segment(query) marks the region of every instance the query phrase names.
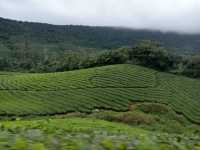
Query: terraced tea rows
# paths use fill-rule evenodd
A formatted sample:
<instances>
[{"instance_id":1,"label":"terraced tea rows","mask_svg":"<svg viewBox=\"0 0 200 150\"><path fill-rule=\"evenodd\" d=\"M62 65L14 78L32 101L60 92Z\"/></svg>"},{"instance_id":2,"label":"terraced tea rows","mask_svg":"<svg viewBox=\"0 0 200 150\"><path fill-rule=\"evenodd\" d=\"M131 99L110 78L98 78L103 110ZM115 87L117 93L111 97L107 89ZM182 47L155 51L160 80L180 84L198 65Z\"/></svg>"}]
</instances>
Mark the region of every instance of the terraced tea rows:
<instances>
[{"instance_id":1,"label":"terraced tea rows","mask_svg":"<svg viewBox=\"0 0 200 150\"><path fill-rule=\"evenodd\" d=\"M5 90L38 91L62 90L69 89L87 88L106 87L117 87L115 88L124 87L139 87L154 86L155 82L155 71L150 71L147 69L142 69L139 67L123 66L123 65L119 67L115 66L103 67L92 69L73 71L66 72L60 73L35 74L16 74L18 75L13 74L1 75L0 78L0 90Z\"/></svg>"},{"instance_id":2,"label":"terraced tea rows","mask_svg":"<svg viewBox=\"0 0 200 150\"><path fill-rule=\"evenodd\" d=\"M6 74L0 75L0 115L43 115L63 113L78 111L83 112L90 112L97 108L100 109L110 109L118 111L126 111L131 103L137 101L149 101L167 104L171 106L177 112L182 113L194 122L200 123L200 81L179 76L162 73L146 68L133 65L113 65L109 66L59 73L37 74Z\"/></svg>"}]
</instances>

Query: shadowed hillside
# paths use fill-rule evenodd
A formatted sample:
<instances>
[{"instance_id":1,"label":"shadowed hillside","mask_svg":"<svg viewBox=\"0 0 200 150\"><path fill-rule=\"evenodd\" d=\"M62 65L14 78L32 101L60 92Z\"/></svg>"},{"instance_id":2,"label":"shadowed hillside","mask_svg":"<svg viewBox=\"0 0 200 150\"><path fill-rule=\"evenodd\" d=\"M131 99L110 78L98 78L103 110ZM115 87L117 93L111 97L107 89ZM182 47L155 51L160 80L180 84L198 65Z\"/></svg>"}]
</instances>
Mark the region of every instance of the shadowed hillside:
<instances>
[{"instance_id":1,"label":"shadowed hillside","mask_svg":"<svg viewBox=\"0 0 200 150\"><path fill-rule=\"evenodd\" d=\"M137 42L141 40L155 40L161 42L165 46L169 48L173 48L173 51L183 54L184 53L192 53L199 52L200 42L200 35L193 35L170 33L163 33L158 31L138 30L134 30L122 28L106 27L74 26L76 25L54 25L38 23L33 23L16 21L0 18L0 52L6 55L10 51L12 52L21 49L25 49L29 51L57 51L55 52L66 50L86 48L101 49L110 49L117 48L123 46L130 46Z\"/></svg>"}]
</instances>

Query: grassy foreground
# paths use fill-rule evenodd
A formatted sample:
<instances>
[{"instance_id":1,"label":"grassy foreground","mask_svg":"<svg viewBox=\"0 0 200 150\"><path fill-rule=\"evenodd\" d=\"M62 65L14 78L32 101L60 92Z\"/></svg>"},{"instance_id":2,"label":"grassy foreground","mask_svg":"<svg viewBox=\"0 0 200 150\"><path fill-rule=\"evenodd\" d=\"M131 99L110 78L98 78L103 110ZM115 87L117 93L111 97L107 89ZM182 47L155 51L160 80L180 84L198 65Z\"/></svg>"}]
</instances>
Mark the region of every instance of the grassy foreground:
<instances>
[{"instance_id":1,"label":"grassy foreground","mask_svg":"<svg viewBox=\"0 0 200 150\"><path fill-rule=\"evenodd\" d=\"M70 112L81 112L88 113L92 112L96 109L105 109L117 111L127 111L132 103L140 101L147 102L161 103L168 105L177 112L183 114L193 122L200 123L200 91L199 93L200 85L200 81L196 79L192 79L180 76L171 75L135 65L113 65L109 66L87 69L58 73L35 74L17 73L6 73L2 72L0 76L0 116L19 116L60 114Z\"/></svg>"},{"instance_id":2,"label":"grassy foreground","mask_svg":"<svg viewBox=\"0 0 200 150\"><path fill-rule=\"evenodd\" d=\"M176 134L171 134L156 132L151 132L137 128L134 128L123 124L117 123L113 123L105 121L93 119L70 118L66 119L49 119L26 121L9 121L0 123L0 149L5 150L72 150L200 150L200 138L197 136L188 136Z\"/></svg>"}]
</instances>

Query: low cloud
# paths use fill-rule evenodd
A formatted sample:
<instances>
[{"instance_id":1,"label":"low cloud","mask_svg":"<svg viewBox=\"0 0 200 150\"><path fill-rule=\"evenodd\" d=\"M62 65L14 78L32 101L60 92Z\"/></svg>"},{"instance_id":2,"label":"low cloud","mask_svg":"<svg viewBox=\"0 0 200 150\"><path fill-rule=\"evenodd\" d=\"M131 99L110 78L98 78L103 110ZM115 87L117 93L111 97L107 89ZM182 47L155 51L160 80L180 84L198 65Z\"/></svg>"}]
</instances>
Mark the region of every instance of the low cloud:
<instances>
[{"instance_id":1,"label":"low cloud","mask_svg":"<svg viewBox=\"0 0 200 150\"><path fill-rule=\"evenodd\" d=\"M139 29L151 29L165 31L172 31L190 33L200 33L200 21L199 17L200 11L200 0L0 0L0 16L2 17L21 20L28 21L43 22L55 24L75 24L84 25L107 26L119 26L132 28Z\"/></svg>"}]
</instances>

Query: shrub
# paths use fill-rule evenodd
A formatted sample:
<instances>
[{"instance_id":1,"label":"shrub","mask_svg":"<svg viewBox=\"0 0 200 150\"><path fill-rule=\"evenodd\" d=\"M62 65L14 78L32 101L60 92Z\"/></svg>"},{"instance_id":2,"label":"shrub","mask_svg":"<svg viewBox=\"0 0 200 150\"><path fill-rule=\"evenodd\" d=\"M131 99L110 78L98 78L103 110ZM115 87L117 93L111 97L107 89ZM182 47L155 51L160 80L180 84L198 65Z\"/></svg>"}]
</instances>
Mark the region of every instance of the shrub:
<instances>
[{"instance_id":1,"label":"shrub","mask_svg":"<svg viewBox=\"0 0 200 150\"><path fill-rule=\"evenodd\" d=\"M133 113L132 112L128 112L126 113L120 114L120 115L116 117L116 120L120 122L137 125L144 124L150 125L151 124L155 122L154 118L152 116L145 114L137 112Z\"/></svg>"},{"instance_id":2,"label":"shrub","mask_svg":"<svg viewBox=\"0 0 200 150\"><path fill-rule=\"evenodd\" d=\"M44 145L45 144L39 143L35 144L32 145L32 150L46 150L46 149Z\"/></svg>"},{"instance_id":3,"label":"shrub","mask_svg":"<svg viewBox=\"0 0 200 150\"><path fill-rule=\"evenodd\" d=\"M28 144L26 140L19 138L17 138L14 144L11 148L11 150L27 150L28 148Z\"/></svg>"},{"instance_id":4,"label":"shrub","mask_svg":"<svg viewBox=\"0 0 200 150\"><path fill-rule=\"evenodd\" d=\"M169 112L169 110L166 106L162 104L150 103L146 103L142 104L139 104L137 107L138 109L146 113L156 113L161 114Z\"/></svg>"}]
</instances>

